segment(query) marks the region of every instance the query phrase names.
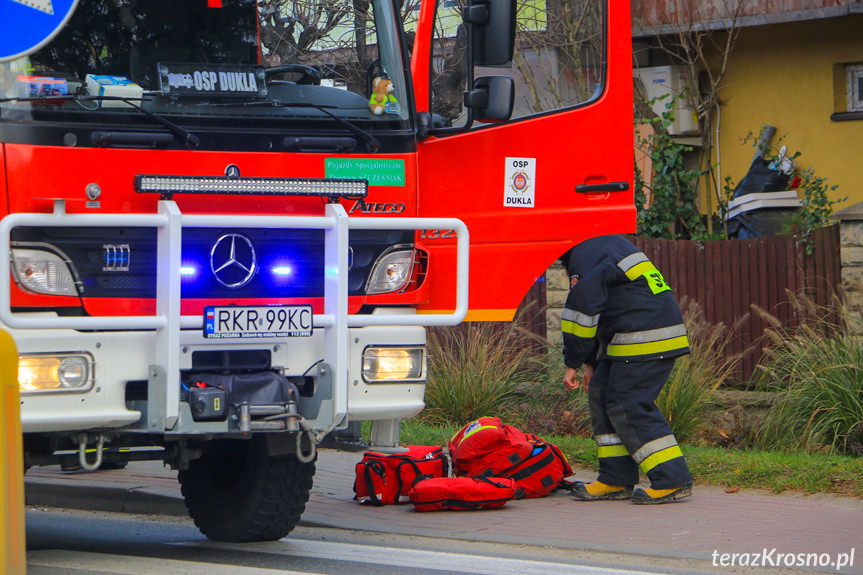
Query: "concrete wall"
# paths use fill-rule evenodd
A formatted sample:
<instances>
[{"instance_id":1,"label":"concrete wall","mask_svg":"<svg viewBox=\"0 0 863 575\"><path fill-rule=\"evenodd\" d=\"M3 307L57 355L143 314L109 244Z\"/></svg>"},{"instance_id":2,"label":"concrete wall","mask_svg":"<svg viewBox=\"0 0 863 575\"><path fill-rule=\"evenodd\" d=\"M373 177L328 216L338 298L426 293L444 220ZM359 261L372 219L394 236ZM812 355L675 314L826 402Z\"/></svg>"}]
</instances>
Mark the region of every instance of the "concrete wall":
<instances>
[{"instance_id":1,"label":"concrete wall","mask_svg":"<svg viewBox=\"0 0 863 575\"><path fill-rule=\"evenodd\" d=\"M841 283L850 313L848 318L863 318L863 278L863 203L858 203L834 214L840 223L841 263ZM850 327L855 333L863 335L863 324L859 323Z\"/></svg>"},{"instance_id":2,"label":"concrete wall","mask_svg":"<svg viewBox=\"0 0 863 575\"><path fill-rule=\"evenodd\" d=\"M550 343L554 346L562 346L562 335L560 330L561 322L561 314L565 304L566 298L569 292L569 279L566 271L563 265L559 261L548 269L546 273L546 290L547 306L546 310L547 326L547 337Z\"/></svg>"}]
</instances>

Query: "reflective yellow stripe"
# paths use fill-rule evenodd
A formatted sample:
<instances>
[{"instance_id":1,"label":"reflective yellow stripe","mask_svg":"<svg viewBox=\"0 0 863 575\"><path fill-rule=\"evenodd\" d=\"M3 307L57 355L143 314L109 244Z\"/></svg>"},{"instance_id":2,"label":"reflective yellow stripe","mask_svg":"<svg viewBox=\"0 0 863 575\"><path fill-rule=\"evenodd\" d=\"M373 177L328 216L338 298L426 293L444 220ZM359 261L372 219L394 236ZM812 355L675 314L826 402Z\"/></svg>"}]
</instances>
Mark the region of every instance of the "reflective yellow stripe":
<instances>
[{"instance_id":1,"label":"reflective yellow stripe","mask_svg":"<svg viewBox=\"0 0 863 575\"><path fill-rule=\"evenodd\" d=\"M611 445L607 446L597 446L597 458L603 458L625 456L629 456L627 449L622 445Z\"/></svg>"},{"instance_id":2,"label":"reflective yellow stripe","mask_svg":"<svg viewBox=\"0 0 863 575\"><path fill-rule=\"evenodd\" d=\"M642 472L646 473L658 465L675 458L683 457L683 453L679 446L673 446L655 453L646 458L639 466Z\"/></svg>"},{"instance_id":3,"label":"reflective yellow stripe","mask_svg":"<svg viewBox=\"0 0 863 575\"><path fill-rule=\"evenodd\" d=\"M631 332L619 332L614 334L610 343L613 344L626 344L649 343L667 340L680 336L686 335L685 325L682 323L661 328Z\"/></svg>"},{"instance_id":4,"label":"reflective yellow stripe","mask_svg":"<svg viewBox=\"0 0 863 575\"><path fill-rule=\"evenodd\" d=\"M689 346L687 337L685 335L670 339L653 342L640 343L634 344L609 344L607 348L607 355L616 357L639 356L656 354L685 348Z\"/></svg>"},{"instance_id":5,"label":"reflective yellow stripe","mask_svg":"<svg viewBox=\"0 0 863 575\"><path fill-rule=\"evenodd\" d=\"M654 264L649 261L645 261L637 264L625 271L625 275L632 281L633 281L646 274L653 271L656 271Z\"/></svg>"},{"instance_id":6,"label":"reflective yellow stripe","mask_svg":"<svg viewBox=\"0 0 863 575\"><path fill-rule=\"evenodd\" d=\"M653 454L668 448L678 445L674 434L670 434L646 443L633 454L633 459L639 464Z\"/></svg>"},{"instance_id":7,"label":"reflective yellow stripe","mask_svg":"<svg viewBox=\"0 0 863 575\"><path fill-rule=\"evenodd\" d=\"M461 442L462 441L475 433L485 429L497 429L498 427L494 425L486 425L484 426L480 426L467 432L462 438Z\"/></svg>"},{"instance_id":8,"label":"reflective yellow stripe","mask_svg":"<svg viewBox=\"0 0 863 575\"><path fill-rule=\"evenodd\" d=\"M565 333L569 333L578 337L585 338L591 338L595 337L597 330L597 326L590 327L586 327L571 321L563 320L561 322L561 330Z\"/></svg>"},{"instance_id":9,"label":"reflective yellow stripe","mask_svg":"<svg viewBox=\"0 0 863 575\"><path fill-rule=\"evenodd\" d=\"M650 261L637 264L625 271L625 274L632 282L641 277L644 277L651 292L655 295L667 291L671 289L664 279L662 275L658 270Z\"/></svg>"}]
</instances>

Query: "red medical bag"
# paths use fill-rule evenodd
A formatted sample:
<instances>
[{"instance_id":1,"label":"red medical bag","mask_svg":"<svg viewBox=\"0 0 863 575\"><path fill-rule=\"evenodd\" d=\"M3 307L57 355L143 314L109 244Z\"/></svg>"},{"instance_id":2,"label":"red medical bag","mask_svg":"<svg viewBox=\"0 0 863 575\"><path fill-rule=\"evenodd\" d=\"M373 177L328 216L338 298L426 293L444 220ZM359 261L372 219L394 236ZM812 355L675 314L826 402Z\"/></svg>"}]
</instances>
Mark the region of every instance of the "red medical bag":
<instances>
[{"instance_id":1,"label":"red medical bag","mask_svg":"<svg viewBox=\"0 0 863 575\"><path fill-rule=\"evenodd\" d=\"M420 480L414 487L410 494L410 501L418 511L495 509L502 507L507 501L516 498L516 490L515 481L509 478L485 477L454 477L452 478L437 478Z\"/></svg>"},{"instance_id":2,"label":"red medical bag","mask_svg":"<svg viewBox=\"0 0 863 575\"><path fill-rule=\"evenodd\" d=\"M408 503L411 488L420 479L436 477L447 477L450 463L440 446L409 446L406 453L389 454L369 451L364 454L362 459L355 467L355 480L354 485L355 499L361 503L377 505Z\"/></svg>"}]
</instances>

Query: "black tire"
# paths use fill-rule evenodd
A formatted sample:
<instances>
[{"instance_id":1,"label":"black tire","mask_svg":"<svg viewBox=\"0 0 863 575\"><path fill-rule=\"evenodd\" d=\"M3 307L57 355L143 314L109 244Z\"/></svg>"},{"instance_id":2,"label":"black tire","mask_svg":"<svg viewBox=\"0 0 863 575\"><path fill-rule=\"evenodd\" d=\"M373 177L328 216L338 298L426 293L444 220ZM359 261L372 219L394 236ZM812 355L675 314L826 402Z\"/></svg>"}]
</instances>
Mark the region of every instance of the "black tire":
<instances>
[{"instance_id":1,"label":"black tire","mask_svg":"<svg viewBox=\"0 0 863 575\"><path fill-rule=\"evenodd\" d=\"M315 470L315 462L303 464L293 455L270 456L268 452L265 437L255 436L249 440L214 440L204 445L202 457L191 461L188 469L179 472L179 479L186 506L196 525L205 536L216 541L243 542L276 540L286 536L299 522L312 487Z\"/></svg>"}]
</instances>

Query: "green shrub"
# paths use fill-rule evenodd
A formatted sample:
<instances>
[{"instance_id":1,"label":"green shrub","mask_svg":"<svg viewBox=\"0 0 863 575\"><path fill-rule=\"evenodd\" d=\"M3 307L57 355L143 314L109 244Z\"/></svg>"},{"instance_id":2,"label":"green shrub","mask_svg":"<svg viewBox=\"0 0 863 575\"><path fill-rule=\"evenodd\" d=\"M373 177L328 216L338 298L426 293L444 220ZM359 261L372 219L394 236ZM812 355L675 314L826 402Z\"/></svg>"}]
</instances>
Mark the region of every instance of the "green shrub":
<instances>
[{"instance_id":1,"label":"green shrub","mask_svg":"<svg viewBox=\"0 0 863 575\"><path fill-rule=\"evenodd\" d=\"M843 308L820 310L809 302L797 300L797 307L807 308L800 326L794 332L776 327L768 332L771 343L758 367L757 384L761 389L774 392L777 396L755 436L755 445L762 448L790 451L797 450L808 452L826 451L857 455L863 454L863 346L863 341L847 329L849 314ZM832 317L840 322L829 321Z\"/></svg>"},{"instance_id":2,"label":"green shrub","mask_svg":"<svg viewBox=\"0 0 863 575\"><path fill-rule=\"evenodd\" d=\"M645 137L636 135L636 147L651 159L652 175L649 182L636 167L634 187L637 212L637 232L640 236L656 238L669 238L708 239L709 233L697 206L699 180L708 170L690 169L685 158L693 149L670 135L668 130L675 120L674 111L678 97L662 96L647 103L653 106L657 100L665 100L665 111L658 116L639 119L642 123L651 125L654 131ZM651 200L648 206L648 191Z\"/></svg>"},{"instance_id":3,"label":"green shrub","mask_svg":"<svg viewBox=\"0 0 863 575\"><path fill-rule=\"evenodd\" d=\"M833 221L832 219L833 205L846 201L848 196L833 200L828 197L828 193L833 192L837 189L838 185L827 186L826 178L815 175L814 169L810 167L801 173L801 183L800 188L803 193L802 203L800 209L794 212L784 226L785 231L800 235L804 243L806 254L813 254L816 245L812 237L812 232L816 229L830 225Z\"/></svg>"},{"instance_id":4,"label":"green shrub","mask_svg":"<svg viewBox=\"0 0 863 575\"><path fill-rule=\"evenodd\" d=\"M466 324L453 328L429 330L429 369L425 400L426 407L419 417L424 423L461 426L481 416L497 416L506 422L536 434L590 435L591 427L587 394L580 390L569 392L563 386L564 367L561 350L547 346L544 354L513 322L507 325L483 323ZM715 390L726 381L735 368L736 360L724 358L729 337L724 326L707 324L697 304L686 305L685 316L692 354L678 360L657 402L680 442L695 439L709 412L716 407Z\"/></svg>"},{"instance_id":5,"label":"green shrub","mask_svg":"<svg viewBox=\"0 0 863 575\"><path fill-rule=\"evenodd\" d=\"M591 422L588 404L588 395L581 390L568 391L563 384L565 369L561 349L545 342L545 354L537 359L541 366L528 388L525 397L514 414L512 424L522 429L545 437L549 435L574 435L589 436L591 432Z\"/></svg>"},{"instance_id":6,"label":"green shrub","mask_svg":"<svg viewBox=\"0 0 863 575\"><path fill-rule=\"evenodd\" d=\"M428 340L429 362L425 399L426 407L419 417L425 422L438 425L448 424L460 426L481 416L498 416L504 419L511 415L515 407L521 403L527 389L541 370L541 364L536 358L536 348L518 327L517 322L507 324L478 322L463 324L455 327L430 330Z\"/></svg>"},{"instance_id":7,"label":"green shrub","mask_svg":"<svg viewBox=\"0 0 863 575\"><path fill-rule=\"evenodd\" d=\"M684 302L684 315L691 351L690 355L678 358L670 376L657 399L656 403L668 421L679 442L693 441L707 420L707 415L717 407L716 390L733 374L738 358L726 358L725 354L731 334L723 324L708 324L697 304L693 302L687 306Z\"/></svg>"}]
</instances>

